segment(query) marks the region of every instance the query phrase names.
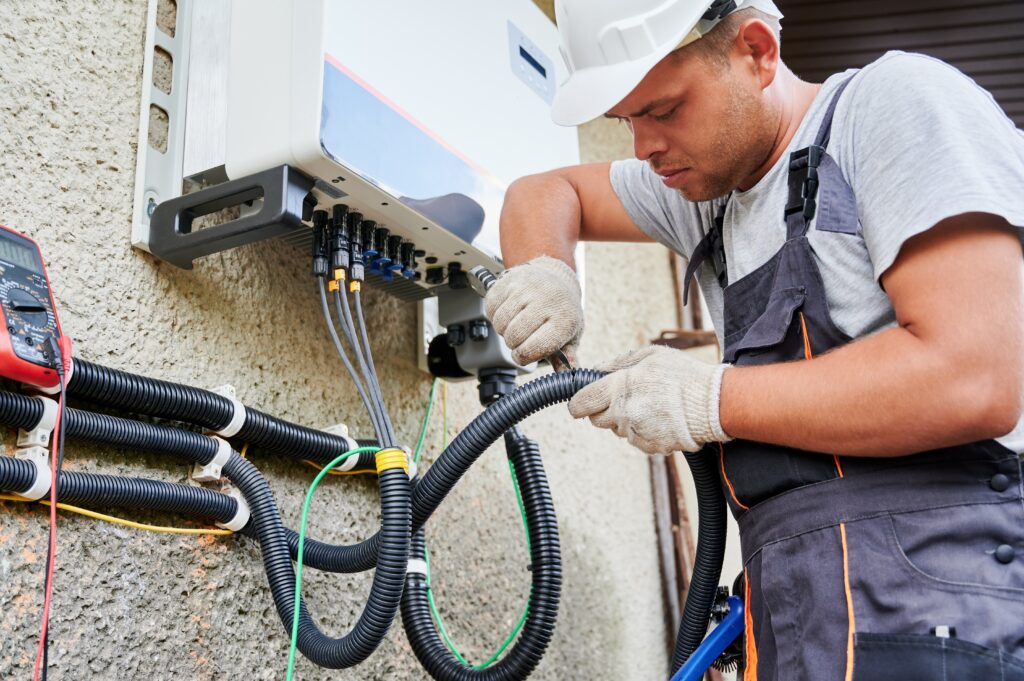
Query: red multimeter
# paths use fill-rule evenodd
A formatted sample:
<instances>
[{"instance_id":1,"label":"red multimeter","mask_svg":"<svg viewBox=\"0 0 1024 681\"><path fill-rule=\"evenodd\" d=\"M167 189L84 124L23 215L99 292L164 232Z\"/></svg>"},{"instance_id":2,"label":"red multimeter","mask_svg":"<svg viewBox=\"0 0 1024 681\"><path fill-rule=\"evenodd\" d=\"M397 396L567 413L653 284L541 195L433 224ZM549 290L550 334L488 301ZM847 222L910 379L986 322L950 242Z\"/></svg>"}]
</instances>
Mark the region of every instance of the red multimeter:
<instances>
[{"instance_id":1,"label":"red multimeter","mask_svg":"<svg viewBox=\"0 0 1024 681\"><path fill-rule=\"evenodd\" d=\"M53 350L62 335L40 249L35 241L0 224L0 308L3 314L4 324L0 336L0 376L45 389L51 389L60 385Z\"/></svg>"}]
</instances>

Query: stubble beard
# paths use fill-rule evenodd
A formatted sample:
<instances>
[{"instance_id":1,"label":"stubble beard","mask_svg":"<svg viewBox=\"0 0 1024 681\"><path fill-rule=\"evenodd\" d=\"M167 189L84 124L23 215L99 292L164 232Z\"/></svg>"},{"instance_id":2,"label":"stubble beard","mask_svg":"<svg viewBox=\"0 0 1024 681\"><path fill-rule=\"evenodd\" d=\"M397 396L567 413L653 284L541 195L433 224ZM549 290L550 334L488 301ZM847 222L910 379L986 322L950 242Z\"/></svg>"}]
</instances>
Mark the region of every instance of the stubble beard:
<instances>
[{"instance_id":1,"label":"stubble beard","mask_svg":"<svg viewBox=\"0 0 1024 681\"><path fill-rule=\"evenodd\" d=\"M728 88L732 93L723 124L716 129L717 134L712 147L717 158L706 164L708 170L697 173L695 185L677 190L690 202L705 202L724 197L740 186L743 180L755 172L770 154L772 146L772 126L770 112L759 99L747 99Z\"/></svg>"}]
</instances>

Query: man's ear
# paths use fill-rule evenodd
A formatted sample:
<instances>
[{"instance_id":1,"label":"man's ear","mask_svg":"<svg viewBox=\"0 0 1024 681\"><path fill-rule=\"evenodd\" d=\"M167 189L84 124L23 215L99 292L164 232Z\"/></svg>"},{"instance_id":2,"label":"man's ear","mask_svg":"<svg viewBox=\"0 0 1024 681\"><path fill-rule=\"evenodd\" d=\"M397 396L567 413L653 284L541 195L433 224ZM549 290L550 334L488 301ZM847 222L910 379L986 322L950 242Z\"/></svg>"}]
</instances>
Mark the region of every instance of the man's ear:
<instances>
[{"instance_id":1,"label":"man's ear","mask_svg":"<svg viewBox=\"0 0 1024 681\"><path fill-rule=\"evenodd\" d=\"M780 49L779 42L772 28L759 19L749 19L740 26L733 47L735 53L746 62L752 73L759 79L762 90L766 88L775 80L780 60Z\"/></svg>"}]
</instances>

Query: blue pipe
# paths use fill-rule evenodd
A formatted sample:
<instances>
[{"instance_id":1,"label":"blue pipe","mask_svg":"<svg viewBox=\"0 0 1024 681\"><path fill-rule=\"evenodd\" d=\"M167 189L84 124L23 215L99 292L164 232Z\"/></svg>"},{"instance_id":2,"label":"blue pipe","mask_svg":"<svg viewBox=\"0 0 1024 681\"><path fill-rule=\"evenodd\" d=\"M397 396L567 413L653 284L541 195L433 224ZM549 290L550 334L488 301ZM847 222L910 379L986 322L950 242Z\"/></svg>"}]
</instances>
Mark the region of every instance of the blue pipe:
<instances>
[{"instance_id":1,"label":"blue pipe","mask_svg":"<svg viewBox=\"0 0 1024 681\"><path fill-rule=\"evenodd\" d=\"M724 620L716 626L682 667L672 676L670 681L699 681L710 666L733 641L742 633L744 626L744 609L743 602L736 596L728 597L729 611Z\"/></svg>"}]
</instances>

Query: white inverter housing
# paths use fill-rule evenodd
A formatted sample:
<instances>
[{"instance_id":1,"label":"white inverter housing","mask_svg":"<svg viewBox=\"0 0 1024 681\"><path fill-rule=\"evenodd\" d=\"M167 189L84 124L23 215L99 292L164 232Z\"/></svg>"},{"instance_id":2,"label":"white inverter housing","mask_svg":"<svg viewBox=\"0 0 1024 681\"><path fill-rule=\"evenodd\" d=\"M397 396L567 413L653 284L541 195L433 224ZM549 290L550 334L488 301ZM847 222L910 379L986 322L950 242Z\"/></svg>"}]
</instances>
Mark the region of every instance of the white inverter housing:
<instances>
[{"instance_id":1,"label":"white inverter housing","mask_svg":"<svg viewBox=\"0 0 1024 681\"><path fill-rule=\"evenodd\" d=\"M417 275L397 276L394 293L410 300L428 296L453 261L466 270L476 265L501 270L498 220L505 189L517 177L579 162L576 130L553 125L549 108L557 83L567 76L558 52L556 28L530 0L508 0L499 3L470 0L394 0L371 3L348 0L178 0L179 23L192 35L185 59L175 54L175 70L187 65L186 89L172 101L171 132L181 131L168 145L178 149L180 174L159 188L148 173L137 194L135 244L186 268L193 258L270 236L308 243L309 191L323 210L341 202L413 245L417 252ZM225 208L229 187L236 187L244 230L231 223L193 230L190 219ZM247 186L247 179L286 165L291 173ZM189 182L204 190L175 198Z\"/></svg>"}]
</instances>

